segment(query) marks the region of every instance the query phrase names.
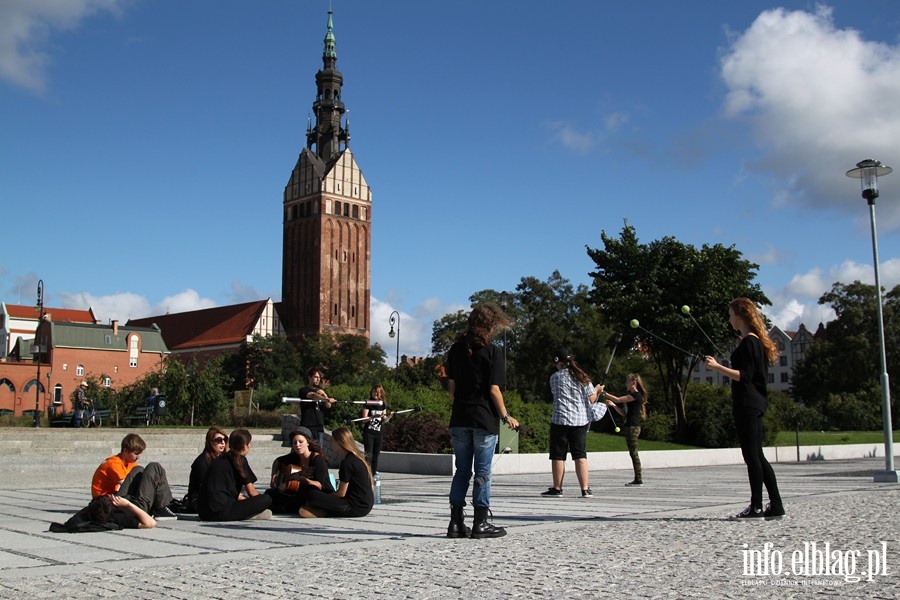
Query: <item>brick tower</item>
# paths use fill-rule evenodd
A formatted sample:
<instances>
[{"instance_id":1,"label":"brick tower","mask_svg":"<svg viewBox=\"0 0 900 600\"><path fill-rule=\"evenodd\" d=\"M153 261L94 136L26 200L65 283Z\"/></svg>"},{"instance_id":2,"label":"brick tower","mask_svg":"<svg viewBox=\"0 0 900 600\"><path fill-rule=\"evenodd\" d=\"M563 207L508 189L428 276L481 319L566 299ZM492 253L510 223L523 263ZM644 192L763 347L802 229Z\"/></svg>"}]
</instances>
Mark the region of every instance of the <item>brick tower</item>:
<instances>
[{"instance_id":1,"label":"brick tower","mask_svg":"<svg viewBox=\"0 0 900 600\"><path fill-rule=\"evenodd\" d=\"M281 317L288 337L294 339L322 333L359 335L368 338L371 279L371 191L350 149L349 119L343 127L341 121L346 110L341 96L343 77L337 67L332 15L329 10L326 35L324 39L323 68L316 73L317 96L312 106L316 121L307 125L306 146L301 152L285 189L283 203L283 263Z\"/></svg>"}]
</instances>

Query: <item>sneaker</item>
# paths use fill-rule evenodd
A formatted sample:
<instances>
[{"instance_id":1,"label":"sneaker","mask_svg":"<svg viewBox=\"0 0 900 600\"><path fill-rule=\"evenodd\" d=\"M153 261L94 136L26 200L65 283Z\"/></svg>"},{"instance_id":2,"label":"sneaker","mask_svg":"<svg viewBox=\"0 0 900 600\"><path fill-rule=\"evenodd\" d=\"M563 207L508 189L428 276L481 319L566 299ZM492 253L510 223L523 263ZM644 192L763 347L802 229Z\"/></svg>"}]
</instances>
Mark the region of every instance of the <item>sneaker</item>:
<instances>
[{"instance_id":1,"label":"sneaker","mask_svg":"<svg viewBox=\"0 0 900 600\"><path fill-rule=\"evenodd\" d=\"M246 519L247 520L267 520L271 519L273 514L270 509L266 509L261 512Z\"/></svg>"},{"instance_id":2,"label":"sneaker","mask_svg":"<svg viewBox=\"0 0 900 600\"><path fill-rule=\"evenodd\" d=\"M643 484L641 480L634 480L630 482L625 484L625 486L642 486Z\"/></svg>"},{"instance_id":3,"label":"sneaker","mask_svg":"<svg viewBox=\"0 0 900 600\"><path fill-rule=\"evenodd\" d=\"M581 497L584 498L592 498L593 494L591 488L586 488L588 489L583 489L581 492Z\"/></svg>"},{"instance_id":4,"label":"sneaker","mask_svg":"<svg viewBox=\"0 0 900 600\"><path fill-rule=\"evenodd\" d=\"M541 494L541 496L548 497L555 497L563 495L563 490L551 487Z\"/></svg>"},{"instance_id":5,"label":"sneaker","mask_svg":"<svg viewBox=\"0 0 900 600\"><path fill-rule=\"evenodd\" d=\"M785 515L784 509L782 505L773 505L770 503L766 505L766 506L763 512L764 518L767 520L775 520L779 519Z\"/></svg>"},{"instance_id":6,"label":"sneaker","mask_svg":"<svg viewBox=\"0 0 900 600\"><path fill-rule=\"evenodd\" d=\"M754 508L752 505L747 507L744 511L732 517L731 516L731 520L755 519L764 517L764 511L760 508Z\"/></svg>"},{"instance_id":7,"label":"sneaker","mask_svg":"<svg viewBox=\"0 0 900 600\"><path fill-rule=\"evenodd\" d=\"M161 520L178 520L178 515L171 510L171 509L167 507L163 507L156 510L153 515L153 518L158 521Z\"/></svg>"}]
</instances>

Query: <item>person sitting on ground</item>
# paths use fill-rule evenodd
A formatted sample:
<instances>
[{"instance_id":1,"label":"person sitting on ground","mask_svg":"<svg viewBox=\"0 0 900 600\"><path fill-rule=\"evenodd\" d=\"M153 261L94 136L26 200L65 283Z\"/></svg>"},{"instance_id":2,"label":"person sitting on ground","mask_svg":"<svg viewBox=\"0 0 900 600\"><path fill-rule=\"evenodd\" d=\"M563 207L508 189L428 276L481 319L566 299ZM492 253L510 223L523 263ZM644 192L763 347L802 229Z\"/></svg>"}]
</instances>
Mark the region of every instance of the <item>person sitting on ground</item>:
<instances>
[{"instance_id":1,"label":"person sitting on ground","mask_svg":"<svg viewBox=\"0 0 900 600\"><path fill-rule=\"evenodd\" d=\"M137 465L137 461L146 448L146 443L138 434L130 433L122 439L120 453L109 457L96 469L92 479L91 492L93 498L112 495L125 497L157 520L164 519L176 519L177 515L169 508L172 497L165 470L158 462L152 462L143 467Z\"/></svg>"},{"instance_id":2,"label":"person sitting on ground","mask_svg":"<svg viewBox=\"0 0 900 600\"><path fill-rule=\"evenodd\" d=\"M200 494L200 490L211 463L228 449L228 434L219 427L210 427L206 433L204 451L196 457L191 466L188 491L183 501L184 513L197 514Z\"/></svg>"},{"instance_id":3,"label":"person sitting on ground","mask_svg":"<svg viewBox=\"0 0 900 600\"><path fill-rule=\"evenodd\" d=\"M298 510L301 517L365 517L374 507L373 478L371 470L358 448L350 430L344 426L332 431L332 442L335 453L342 458L339 470L339 483L337 491L330 493L318 490L310 490L307 503Z\"/></svg>"},{"instance_id":4,"label":"person sitting on ground","mask_svg":"<svg viewBox=\"0 0 900 600\"><path fill-rule=\"evenodd\" d=\"M252 438L251 433L245 429L235 429L229 437L229 450L223 453L210 464L200 491L198 506L198 514L203 521L236 521L252 519L269 519L272 513L269 509L272 502L272 496L258 493L253 484L258 481L246 458L249 452Z\"/></svg>"},{"instance_id":5,"label":"person sitting on ground","mask_svg":"<svg viewBox=\"0 0 900 600\"><path fill-rule=\"evenodd\" d=\"M306 427L300 427L290 434L292 452L276 458L272 465L270 488L265 493L273 498L271 509L273 513L294 514L306 503L310 491L314 489L330 493L334 492L331 482L327 463L317 442L313 440L312 434Z\"/></svg>"}]
</instances>

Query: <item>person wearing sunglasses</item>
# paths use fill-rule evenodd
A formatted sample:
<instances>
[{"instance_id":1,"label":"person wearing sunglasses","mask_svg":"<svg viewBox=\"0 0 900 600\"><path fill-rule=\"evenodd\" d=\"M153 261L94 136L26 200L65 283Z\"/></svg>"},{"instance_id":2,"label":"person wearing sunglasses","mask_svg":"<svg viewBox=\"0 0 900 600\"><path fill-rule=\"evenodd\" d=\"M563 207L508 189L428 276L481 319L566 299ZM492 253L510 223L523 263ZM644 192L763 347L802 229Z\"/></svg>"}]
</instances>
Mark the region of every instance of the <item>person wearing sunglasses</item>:
<instances>
[{"instance_id":1,"label":"person wearing sunglasses","mask_svg":"<svg viewBox=\"0 0 900 600\"><path fill-rule=\"evenodd\" d=\"M212 461L228 450L228 435L219 427L210 427L206 433L204 450L193 462L191 466L188 491L183 501L185 513L194 514L198 513L198 504L201 486Z\"/></svg>"},{"instance_id":2,"label":"person wearing sunglasses","mask_svg":"<svg viewBox=\"0 0 900 600\"><path fill-rule=\"evenodd\" d=\"M211 463L201 488L198 506L198 514L202 521L236 521L271 518L272 513L269 509L272 503L272 497L266 494L260 494L253 484L258 480L246 459L250 451L252 436L247 429L237 429L231 432L228 442L229 450L222 454Z\"/></svg>"}]
</instances>

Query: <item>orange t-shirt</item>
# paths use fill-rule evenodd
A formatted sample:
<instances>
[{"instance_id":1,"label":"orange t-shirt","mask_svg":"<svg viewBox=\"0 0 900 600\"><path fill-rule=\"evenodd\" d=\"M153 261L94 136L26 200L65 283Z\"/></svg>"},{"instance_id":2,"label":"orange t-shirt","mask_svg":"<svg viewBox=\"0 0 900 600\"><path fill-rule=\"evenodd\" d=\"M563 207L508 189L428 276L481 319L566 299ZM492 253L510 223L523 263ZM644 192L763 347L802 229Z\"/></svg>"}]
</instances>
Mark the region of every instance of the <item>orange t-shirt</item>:
<instances>
[{"instance_id":1,"label":"orange t-shirt","mask_svg":"<svg viewBox=\"0 0 900 600\"><path fill-rule=\"evenodd\" d=\"M91 489L92 497L114 494L118 492L121 483L136 464L134 461L126 464L120 455L114 455L105 460L96 470L92 479Z\"/></svg>"}]
</instances>

